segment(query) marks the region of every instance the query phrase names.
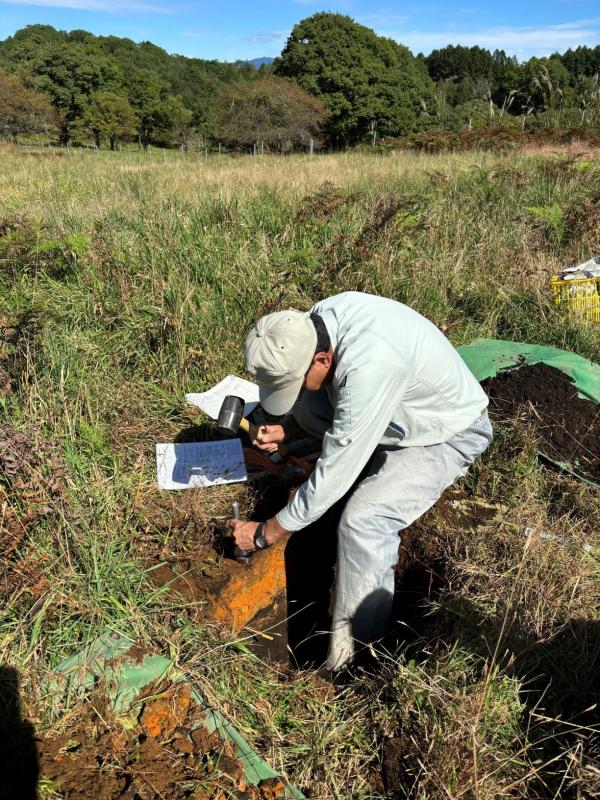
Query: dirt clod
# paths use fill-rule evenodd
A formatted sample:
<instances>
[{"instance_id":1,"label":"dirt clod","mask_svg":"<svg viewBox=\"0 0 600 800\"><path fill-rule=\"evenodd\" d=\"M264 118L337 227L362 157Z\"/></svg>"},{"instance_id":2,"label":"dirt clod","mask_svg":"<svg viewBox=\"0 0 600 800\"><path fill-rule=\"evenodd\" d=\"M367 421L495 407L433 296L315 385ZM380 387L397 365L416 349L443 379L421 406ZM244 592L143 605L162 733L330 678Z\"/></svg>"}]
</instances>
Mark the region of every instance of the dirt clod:
<instances>
[{"instance_id":1,"label":"dirt clod","mask_svg":"<svg viewBox=\"0 0 600 800\"><path fill-rule=\"evenodd\" d=\"M141 727L146 735L155 738L167 735L174 732L176 728L182 726L188 714L191 701L191 691L189 685L185 685L177 691L171 693L165 697L156 699L145 704L139 720Z\"/></svg>"}]
</instances>

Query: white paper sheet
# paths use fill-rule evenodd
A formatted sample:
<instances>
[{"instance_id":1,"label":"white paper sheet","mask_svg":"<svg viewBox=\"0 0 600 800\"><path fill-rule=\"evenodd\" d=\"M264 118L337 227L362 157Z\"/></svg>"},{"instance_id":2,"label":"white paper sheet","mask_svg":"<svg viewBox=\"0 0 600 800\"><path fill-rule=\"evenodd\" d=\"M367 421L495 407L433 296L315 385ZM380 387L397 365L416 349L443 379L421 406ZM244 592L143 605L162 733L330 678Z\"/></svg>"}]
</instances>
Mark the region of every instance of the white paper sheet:
<instances>
[{"instance_id":1,"label":"white paper sheet","mask_svg":"<svg viewBox=\"0 0 600 800\"><path fill-rule=\"evenodd\" d=\"M248 479L240 438L220 441L197 443L156 443L157 481L161 489L176 490L207 487L227 483L242 482Z\"/></svg>"},{"instance_id":2,"label":"white paper sheet","mask_svg":"<svg viewBox=\"0 0 600 800\"><path fill-rule=\"evenodd\" d=\"M232 375L228 376L207 392L186 394L186 401L198 407L215 421L218 417L223 400L227 395L233 395L243 398L245 403L243 416L247 416L259 403L259 391L258 386L250 381Z\"/></svg>"}]
</instances>

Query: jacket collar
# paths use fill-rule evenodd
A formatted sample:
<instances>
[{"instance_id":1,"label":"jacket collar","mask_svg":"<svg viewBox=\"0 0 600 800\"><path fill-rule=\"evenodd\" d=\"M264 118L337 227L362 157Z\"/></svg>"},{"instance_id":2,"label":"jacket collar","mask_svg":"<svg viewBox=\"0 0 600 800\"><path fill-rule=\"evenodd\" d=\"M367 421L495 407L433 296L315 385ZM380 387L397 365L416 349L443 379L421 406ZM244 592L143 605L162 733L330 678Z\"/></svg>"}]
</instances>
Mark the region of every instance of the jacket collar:
<instances>
[{"instance_id":1,"label":"jacket collar","mask_svg":"<svg viewBox=\"0 0 600 800\"><path fill-rule=\"evenodd\" d=\"M329 335L332 348L335 354L338 342L338 323L332 310L325 310L319 313L321 317Z\"/></svg>"}]
</instances>

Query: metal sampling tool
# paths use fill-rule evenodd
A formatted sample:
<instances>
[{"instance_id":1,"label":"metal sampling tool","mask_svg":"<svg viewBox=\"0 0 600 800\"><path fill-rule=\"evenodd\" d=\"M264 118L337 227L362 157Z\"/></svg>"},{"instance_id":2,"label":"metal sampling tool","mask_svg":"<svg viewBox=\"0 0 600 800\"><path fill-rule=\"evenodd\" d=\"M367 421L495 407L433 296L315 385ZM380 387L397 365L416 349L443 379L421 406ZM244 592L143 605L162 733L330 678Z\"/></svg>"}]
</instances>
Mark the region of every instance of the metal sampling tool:
<instances>
[{"instance_id":1,"label":"metal sampling tool","mask_svg":"<svg viewBox=\"0 0 600 800\"><path fill-rule=\"evenodd\" d=\"M247 551L235 546L233 553L235 560L243 564L248 565L253 551ZM240 519L240 510L238 501L234 500L232 503L232 515L233 519L238 520Z\"/></svg>"}]
</instances>

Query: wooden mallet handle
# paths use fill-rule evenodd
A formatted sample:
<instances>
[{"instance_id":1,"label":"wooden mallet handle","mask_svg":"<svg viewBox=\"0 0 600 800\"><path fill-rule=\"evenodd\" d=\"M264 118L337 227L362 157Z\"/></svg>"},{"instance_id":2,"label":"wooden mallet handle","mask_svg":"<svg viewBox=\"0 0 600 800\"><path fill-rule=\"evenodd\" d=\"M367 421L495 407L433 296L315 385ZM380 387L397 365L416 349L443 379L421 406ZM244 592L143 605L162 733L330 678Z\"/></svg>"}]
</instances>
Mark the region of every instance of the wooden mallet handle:
<instances>
[{"instance_id":1,"label":"wooden mallet handle","mask_svg":"<svg viewBox=\"0 0 600 800\"><path fill-rule=\"evenodd\" d=\"M242 417L239 424L239 428L245 432L249 435L251 439L260 440L259 430L259 426L256 425L249 422L246 418Z\"/></svg>"},{"instance_id":2,"label":"wooden mallet handle","mask_svg":"<svg viewBox=\"0 0 600 800\"><path fill-rule=\"evenodd\" d=\"M248 434L252 440L260 441L261 437L260 434L260 427L262 427L249 422L246 418L242 417L239 424L239 428ZM285 455L288 449L285 444L278 444L277 449L280 455Z\"/></svg>"}]
</instances>

